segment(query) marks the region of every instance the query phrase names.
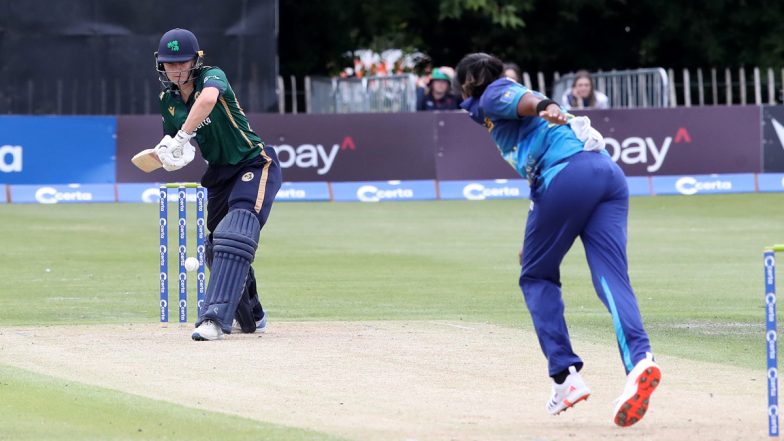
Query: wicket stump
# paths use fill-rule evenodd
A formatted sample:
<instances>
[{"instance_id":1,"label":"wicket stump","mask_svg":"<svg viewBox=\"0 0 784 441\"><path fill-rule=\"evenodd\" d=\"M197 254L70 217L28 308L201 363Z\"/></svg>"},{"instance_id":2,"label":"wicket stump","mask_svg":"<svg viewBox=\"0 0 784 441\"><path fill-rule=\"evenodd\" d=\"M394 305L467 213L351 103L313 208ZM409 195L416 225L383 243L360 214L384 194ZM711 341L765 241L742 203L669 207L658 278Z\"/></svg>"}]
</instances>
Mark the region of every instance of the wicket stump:
<instances>
[{"instance_id":1,"label":"wicket stump","mask_svg":"<svg viewBox=\"0 0 784 441\"><path fill-rule=\"evenodd\" d=\"M765 248L763 256L765 289L766 335L767 373L766 377L768 396L768 421L769 437L779 437L778 394L777 331L775 264L776 252L784 252L784 244L778 244Z\"/></svg>"},{"instance_id":2,"label":"wicket stump","mask_svg":"<svg viewBox=\"0 0 784 441\"><path fill-rule=\"evenodd\" d=\"M203 304L206 290L205 267L205 213L206 189L195 183L161 184L160 189L159 211L160 261L159 288L160 292L160 323L168 322L168 311L169 299L168 284L169 280L168 273L168 190L175 187L178 192L178 260L179 264L178 281L179 307L178 311L179 323L187 323L187 272L185 266L187 255L187 201L188 189L195 189L196 203L196 257L199 263L197 271L197 311L200 315Z\"/></svg>"}]
</instances>

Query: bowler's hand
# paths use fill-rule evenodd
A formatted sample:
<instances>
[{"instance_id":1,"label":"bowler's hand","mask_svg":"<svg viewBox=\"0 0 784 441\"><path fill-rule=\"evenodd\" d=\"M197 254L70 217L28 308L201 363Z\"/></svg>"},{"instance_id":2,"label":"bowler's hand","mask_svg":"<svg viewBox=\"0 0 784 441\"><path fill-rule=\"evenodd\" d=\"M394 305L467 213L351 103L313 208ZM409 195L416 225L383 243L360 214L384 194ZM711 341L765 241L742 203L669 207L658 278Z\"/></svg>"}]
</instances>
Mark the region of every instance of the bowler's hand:
<instances>
[{"instance_id":1,"label":"bowler's hand","mask_svg":"<svg viewBox=\"0 0 784 441\"><path fill-rule=\"evenodd\" d=\"M563 125L567 123L567 115L561 113L559 104L551 103L545 110L540 112L539 116L544 119L550 123L554 124Z\"/></svg>"}]
</instances>

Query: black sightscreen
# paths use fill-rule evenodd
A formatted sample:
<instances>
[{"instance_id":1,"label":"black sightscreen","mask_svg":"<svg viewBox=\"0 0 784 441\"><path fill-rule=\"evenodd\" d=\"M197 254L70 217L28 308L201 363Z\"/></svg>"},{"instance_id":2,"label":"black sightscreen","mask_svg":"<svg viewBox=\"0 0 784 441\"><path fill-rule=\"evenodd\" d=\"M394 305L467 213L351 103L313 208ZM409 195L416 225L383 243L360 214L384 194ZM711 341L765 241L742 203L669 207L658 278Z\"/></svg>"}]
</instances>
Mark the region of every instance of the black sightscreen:
<instances>
[{"instance_id":1,"label":"black sightscreen","mask_svg":"<svg viewBox=\"0 0 784 441\"><path fill-rule=\"evenodd\" d=\"M125 1L111 0L0 0L0 114L142 114L158 112L157 98L160 88L154 68L153 53L162 34L172 28L179 27L194 31L206 56L206 64L221 67L226 73L244 109L249 112L277 111L276 85L278 0L200 0L178 1L142 0Z\"/></svg>"}]
</instances>

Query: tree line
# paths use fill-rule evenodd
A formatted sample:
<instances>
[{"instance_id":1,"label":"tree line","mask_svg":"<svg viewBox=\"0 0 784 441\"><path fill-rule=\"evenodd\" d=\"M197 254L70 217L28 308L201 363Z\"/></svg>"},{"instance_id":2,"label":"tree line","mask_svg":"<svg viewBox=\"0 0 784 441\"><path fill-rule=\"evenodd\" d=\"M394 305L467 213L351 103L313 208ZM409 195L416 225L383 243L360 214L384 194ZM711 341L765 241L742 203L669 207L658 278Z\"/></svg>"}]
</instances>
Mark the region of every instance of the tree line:
<instances>
[{"instance_id":1,"label":"tree line","mask_svg":"<svg viewBox=\"0 0 784 441\"><path fill-rule=\"evenodd\" d=\"M760 66L765 67L781 67L784 56L784 2L769 0L715 0L705 1L657 0L324 0L313 2L280 0L280 30L278 43L281 75L332 75L349 65L345 53L366 47L378 51L393 48L422 51L431 57L435 65L455 65L464 54L476 51L491 52L506 61L515 62L527 71L573 71L578 69L603 70L658 66L675 68Z\"/></svg>"}]
</instances>

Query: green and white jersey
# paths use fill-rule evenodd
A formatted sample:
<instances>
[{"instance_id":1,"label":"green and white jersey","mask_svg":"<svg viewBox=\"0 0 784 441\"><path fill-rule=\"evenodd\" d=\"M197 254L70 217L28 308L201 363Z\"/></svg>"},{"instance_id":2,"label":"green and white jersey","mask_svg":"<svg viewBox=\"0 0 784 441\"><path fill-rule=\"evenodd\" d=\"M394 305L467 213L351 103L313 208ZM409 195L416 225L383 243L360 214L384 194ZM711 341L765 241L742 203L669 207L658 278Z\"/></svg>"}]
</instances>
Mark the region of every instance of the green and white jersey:
<instances>
[{"instance_id":1,"label":"green and white jersey","mask_svg":"<svg viewBox=\"0 0 784 441\"><path fill-rule=\"evenodd\" d=\"M200 94L204 87L216 87L220 92L218 100L208 117L197 126L195 139L198 143L202 156L211 166L233 165L260 155L263 143L256 133L252 131L245 115L224 73L220 68L207 66L200 69L194 81L194 91L189 98L188 102L184 102L178 89L170 88L160 93L160 109L162 116L164 133L173 136L180 130L187 118L190 109Z\"/></svg>"}]
</instances>

